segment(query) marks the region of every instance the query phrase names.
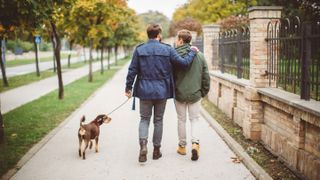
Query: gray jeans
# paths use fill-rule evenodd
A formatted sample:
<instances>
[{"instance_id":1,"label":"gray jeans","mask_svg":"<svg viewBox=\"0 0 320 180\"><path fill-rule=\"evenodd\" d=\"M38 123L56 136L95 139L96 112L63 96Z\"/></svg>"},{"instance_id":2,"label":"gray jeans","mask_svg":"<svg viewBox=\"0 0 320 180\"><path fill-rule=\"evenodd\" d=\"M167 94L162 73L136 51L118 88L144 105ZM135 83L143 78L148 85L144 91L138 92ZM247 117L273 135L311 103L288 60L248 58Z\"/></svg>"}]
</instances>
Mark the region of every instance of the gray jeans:
<instances>
[{"instance_id":1,"label":"gray jeans","mask_svg":"<svg viewBox=\"0 0 320 180\"><path fill-rule=\"evenodd\" d=\"M150 121L152 114L152 110L154 111L153 115L154 115L153 121L154 125L153 140L153 145L156 146L160 146L161 144L163 129L163 116L165 111L166 103L166 99L162 100L140 100L140 114L141 118L139 126L139 138L140 140L144 139L148 140L149 127Z\"/></svg>"}]
</instances>

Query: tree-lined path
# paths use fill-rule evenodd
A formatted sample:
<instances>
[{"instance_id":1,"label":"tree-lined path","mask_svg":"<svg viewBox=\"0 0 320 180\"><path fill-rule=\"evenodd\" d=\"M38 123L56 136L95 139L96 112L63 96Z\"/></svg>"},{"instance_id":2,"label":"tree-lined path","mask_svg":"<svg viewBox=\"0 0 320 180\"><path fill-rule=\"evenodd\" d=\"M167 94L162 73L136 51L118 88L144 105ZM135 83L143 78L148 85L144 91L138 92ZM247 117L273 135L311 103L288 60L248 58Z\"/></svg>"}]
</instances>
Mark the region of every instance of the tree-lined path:
<instances>
[{"instance_id":1,"label":"tree-lined path","mask_svg":"<svg viewBox=\"0 0 320 180\"><path fill-rule=\"evenodd\" d=\"M7 77L11 77L19 75L22 75L34 72L36 72L36 68L34 64L29 64L25 65L21 65L13 67L6 68ZM53 69L53 62L51 61L47 61L45 62L41 62L39 63L39 67L40 71L44 71L49 69ZM74 57L70 59L71 63L75 63L77 62L84 61L83 57L79 58L80 57ZM66 58L61 60L61 64L62 66L68 64L68 59ZM97 58L96 53L92 54L95 55L92 57ZM1 76L0 78L2 78Z\"/></svg>"},{"instance_id":2,"label":"tree-lined path","mask_svg":"<svg viewBox=\"0 0 320 180\"><path fill-rule=\"evenodd\" d=\"M168 101L164 118L164 134L162 144L162 149L163 157L158 160L152 160L152 142L148 144L149 151L147 164L138 164L138 154L139 150L138 141L139 105L136 111L131 111L131 99L127 104L111 115L112 119L111 123L100 127L101 132L100 139L100 152L96 153L92 150L87 150L87 159L83 160L78 157L78 146L77 131L79 127L79 120L82 115L86 115L87 122L91 120L97 115L101 113L107 113L125 100L124 91L125 78L128 66L125 66L122 70L117 73L113 78L101 88L84 104L59 127L46 143L40 144L40 150L11 178L15 180L36 179L124 179L164 179L162 180L174 179L182 180L191 179L255 179L243 164L234 164L230 158L235 156L234 154L217 134L213 130L203 118L201 118L201 135L200 133L201 142L200 159L196 162L190 161L190 146L188 146L188 152L187 156L182 156L176 153L177 143L177 121L175 109L172 100Z\"/></svg>"},{"instance_id":3,"label":"tree-lined path","mask_svg":"<svg viewBox=\"0 0 320 180\"><path fill-rule=\"evenodd\" d=\"M22 105L32 101L58 88L57 85L57 80L58 81L56 76L54 76L49 78L33 83L13 89L0 94L1 100L1 109L3 113L6 113ZM88 75L88 64L83 67L63 73L63 76L65 85L66 85L86 75ZM97 62L93 64L93 71L98 71L101 67L100 62ZM124 57L124 53L118 57L120 58ZM114 56L111 60L111 63L115 62L114 61Z\"/></svg>"}]
</instances>

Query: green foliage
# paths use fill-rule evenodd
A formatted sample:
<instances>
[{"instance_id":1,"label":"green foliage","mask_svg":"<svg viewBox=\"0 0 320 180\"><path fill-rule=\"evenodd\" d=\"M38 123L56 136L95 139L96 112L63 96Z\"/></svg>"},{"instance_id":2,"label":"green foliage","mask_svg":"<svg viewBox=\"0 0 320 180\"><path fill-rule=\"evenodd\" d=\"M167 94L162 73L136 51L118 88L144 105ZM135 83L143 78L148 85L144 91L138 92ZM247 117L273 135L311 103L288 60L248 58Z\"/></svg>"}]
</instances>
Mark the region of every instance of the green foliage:
<instances>
[{"instance_id":1,"label":"green foliage","mask_svg":"<svg viewBox=\"0 0 320 180\"><path fill-rule=\"evenodd\" d=\"M263 6L272 6L270 5L277 6L281 6L284 8L283 13L283 17L286 17L297 16L303 19L308 20L315 20L320 18L320 1L318 0L291 0L289 4L287 0L257 0L258 5Z\"/></svg>"},{"instance_id":2,"label":"green foliage","mask_svg":"<svg viewBox=\"0 0 320 180\"><path fill-rule=\"evenodd\" d=\"M13 50L17 47L22 49L24 51L22 52L27 52L35 50L34 49L34 44L26 41L16 40L17 41L8 40L7 45L7 49L13 52L15 51Z\"/></svg>"},{"instance_id":3,"label":"green foliage","mask_svg":"<svg viewBox=\"0 0 320 180\"><path fill-rule=\"evenodd\" d=\"M199 21L204 24L209 23L217 22L219 20L229 16L232 15L246 14L247 10L247 8L253 5L256 5L256 0L214 0L216 1L208 0L190 0L190 1L181 7L176 10L173 16L173 21L178 21L183 19L189 16Z\"/></svg>"},{"instance_id":4,"label":"green foliage","mask_svg":"<svg viewBox=\"0 0 320 180\"><path fill-rule=\"evenodd\" d=\"M145 34L148 24L152 23L156 23L161 25L162 27L162 34L163 38L164 38L168 37L169 33L170 21L165 15L157 11L151 11L137 15L139 16L139 21L140 21L143 28L143 31Z\"/></svg>"}]
</instances>

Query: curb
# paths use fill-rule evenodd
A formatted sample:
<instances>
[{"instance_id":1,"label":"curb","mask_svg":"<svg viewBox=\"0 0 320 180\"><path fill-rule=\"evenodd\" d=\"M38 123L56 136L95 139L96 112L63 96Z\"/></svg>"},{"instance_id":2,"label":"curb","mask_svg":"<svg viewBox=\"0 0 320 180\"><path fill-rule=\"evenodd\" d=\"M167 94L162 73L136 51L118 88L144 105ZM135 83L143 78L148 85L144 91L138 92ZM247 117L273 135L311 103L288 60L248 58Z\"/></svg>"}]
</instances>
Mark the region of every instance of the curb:
<instances>
[{"instance_id":1,"label":"curb","mask_svg":"<svg viewBox=\"0 0 320 180\"><path fill-rule=\"evenodd\" d=\"M7 180L11 178L33 157L43 146L47 144L49 140L53 137L75 116L82 108L84 106L90 102L102 89L109 81L111 81L118 72L116 73L115 73L113 77L112 77L104 84L95 91L74 111L63 121L55 128L52 130L45 136L27 152L18 162L15 166L15 167L11 169L0 178L0 180Z\"/></svg>"},{"instance_id":2,"label":"curb","mask_svg":"<svg viewBox=\"0 0 320 180\"><path fill-rule=\"evenodd\" d=\"M243 159L242 161L243 163L257 179L262 180L272 180L272 177L259 165L250 157L240 144L233 139L222 127L219 123L214 120L208 112L202 107L201 108L201 114L207 121L210 125L226 143L232 150L237 156Z\"/></svg>"}]
</instances>

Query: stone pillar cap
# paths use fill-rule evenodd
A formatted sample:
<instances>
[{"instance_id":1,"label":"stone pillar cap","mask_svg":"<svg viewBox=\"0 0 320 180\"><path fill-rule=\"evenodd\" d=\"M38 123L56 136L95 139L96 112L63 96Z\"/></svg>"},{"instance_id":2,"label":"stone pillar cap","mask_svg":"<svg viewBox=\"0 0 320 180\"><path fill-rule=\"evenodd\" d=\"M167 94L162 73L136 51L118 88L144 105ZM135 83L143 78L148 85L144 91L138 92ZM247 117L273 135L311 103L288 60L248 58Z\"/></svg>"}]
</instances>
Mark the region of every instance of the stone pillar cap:
<instances>
[{"instance_id":1,"label":"stone pillar cap","mask_svg":"<svg viewBox=\"0 0 320 180\"><path fill-rule=\"evenodd\" d=\"M208 25L203 25L202 28L218 28L221 26L218 24L206 24Z\"/></svg>"},{"instance_id":2,"label":"stone pillar cap","mask_svg":"<svg viewBox=\"0 0 320 180\"><path fill-rule=\"evenodd\" d=\"M276 11L280 11L284 8L281 6L255 6L248 8L248 12L257 11L255 10L265 11L269 11L272 10L270 11L278 10Z\"/></svg>"}]
</instances>

